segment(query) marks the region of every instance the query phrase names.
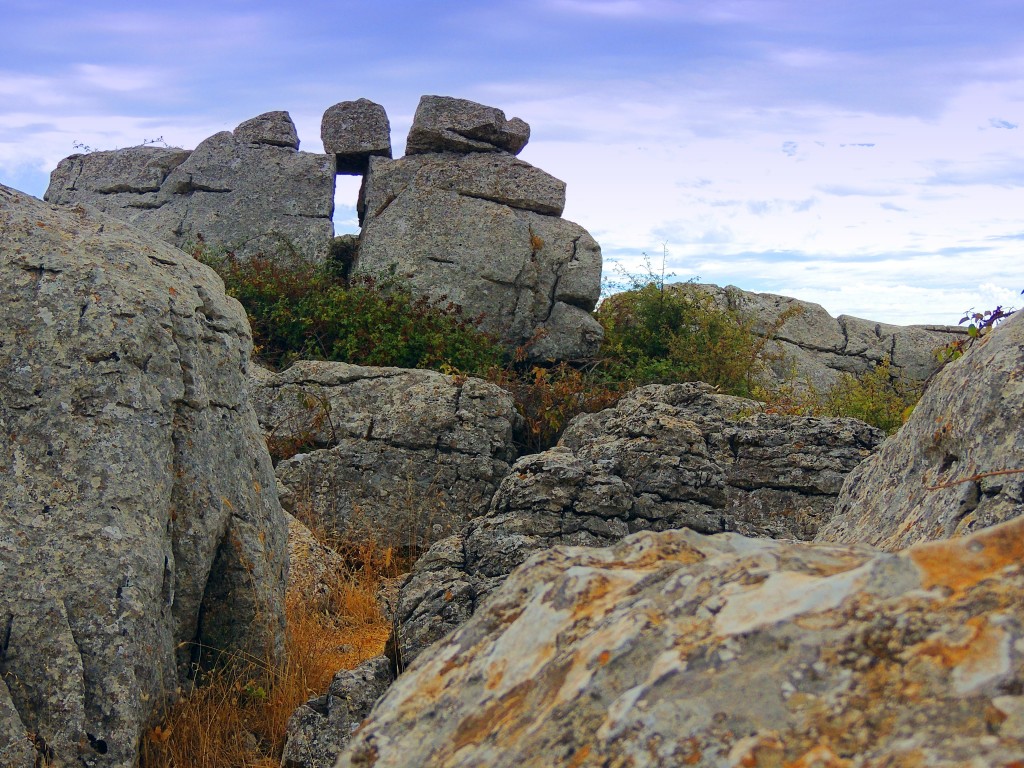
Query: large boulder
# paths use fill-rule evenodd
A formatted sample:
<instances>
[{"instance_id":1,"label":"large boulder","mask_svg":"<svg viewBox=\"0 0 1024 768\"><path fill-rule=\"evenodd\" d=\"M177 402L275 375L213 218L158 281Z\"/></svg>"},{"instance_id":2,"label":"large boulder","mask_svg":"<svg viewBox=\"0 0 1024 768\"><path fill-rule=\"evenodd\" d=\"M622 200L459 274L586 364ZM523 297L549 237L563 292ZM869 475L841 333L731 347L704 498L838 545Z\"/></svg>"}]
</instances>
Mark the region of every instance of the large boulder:
<instances>
[{"instance_id":1,"label":"large boulder","mask_svg":"<svg viewBox=\"0 0 1024 768\"><path fill-rule=\"evenodd\" d=\"M420 99L407 140L406 155L448 151L464 153L473 152L506 152L516 155L526 146L530 136L530 126L519 118L506 119L502 110L463 99L449 97L426 95Z\"/></svg>"},{"instance_id":2,"label":"large boulder","mask_svg":"<svg viewBox=\"0 0 1024 768\"><path fill-rule=\"evenodd\" d=\"M284 506L299 519L315 521L333 535L352 538L371 537L404 550L421 549L459 529L468 520L485 512L497 487L516 456L511 436L518 417L508 392L476 378L448 376L433 371L359 366L342 363L299 361L282 373L252 377L252 398L260 420L275 450L296 454L279 462L276 468Z\"/></svg>"},{"instance_id":3,"label":"large boulder","mask_svg":"<svg viewBox=\"0 0 1024 768\"><path fill-rule=\"evenodd\" d=\"M1024 312L1018 312L969 348L962 358L949 364L933 378L907 423L873 456L847 477L832 520L817 533L822 541L867 543L892 551L920 541L963 534L1024 514Z\"/></svg>"},{"instance_id":4,"label":"large boulder","mask_svg":"<svg viewBox=\"0 0 1024 768\"><path fill-rule=\"evenodd\" d=\"M1017 766L1024 758L1024 521L1016 520L968 538L920 545L896 556L861 547L744 538L732 533L707 538L689 530L638 534L608 549L558 548L534 556L456 633L421 656L372 710L337 763L338 768L410 766L520 768L560 766L901 766Z\"/></svg>"},{"instance_id":5,"label":"large boulder","mask_svg":"<svg viewBox=\"0 0 1024 768\"><path fill-rule=\"evenodd\" d=\"M486 515L471 522L456 535L435 544L416 564L410 580L401 588L389 653L400 668L425 648L465 621L488 594L531 554L557 545L609 545L636 531L687 528L706 533L734 531L753 536L811 539L829 515L845 476L885 438L882 432L853 419L824 419L764 414L756 402L718 394L704 384L642 387L626 396L616 407L574 419L557 448L518 460L499 488Z\"/></svg>"},{"instance_id":6,"label":"large boulder","mask_svg":"<svg viewBox=\"0 0 1024 768\"><path fill-rule=\"evenodd\" d=\"M0 278L5 289L0 315L0 533L0 763L17 768L39 765L135 766L142 734L173 697L179 681L205 649L270 659L282 650L287 528L275 491L273 470L246 389L251 340L244 313L213 272L180 251L84 206L53 207L0 185Z\"/></svg>"},{"instance_id":7,"label":"large boulder","mask_svg":"<svg viewBox=\"0 0 1024 768\"><path fill-rule=\"evenodd\" d=\"M772 338L777 343L778 353L772 363L772 373L779 382L811 387L822 394L834 387L844 374L864 375L886 360L890 363L892 374L909 384L924 383L940 366L935 352L955 340L963 340L966 331L959 327L927 325L901 326L876 322L845 315L834 318L819 304L776 294L748 292L732 286L724 288L704 283L698 287L714 296L721 305L748 315L754 320L754 333Z\"/></svg>"},{"instance_id":8,"label":"large boulder","mask_svg":"<svg viewBox=\"0 0 1024 768\"><path fill-rule=\"evenodd\" d=\"M392 157L389 121L384 107L365 98L352 101L343 101L325 110L321 125L321 136L325 151L335 156L337 174L364 175L371 156Z\"/></svg>"},{"instance_id":9,"label":"large boulder","mask_svg":"<svg viewBox=\"0 0 1024 768\"><path fill-rule=\"evenodd\" d=\"M220 132L205 140L193 151L146 146L73 155L61 161L53 173L44 199L57 204L87 203L178 247L229 250L242 257L296 252L308 258L326 259L332 239L335 165L333 156L298 151L298 137L288 112L278 111L260 115L239 125L234 132Z\"/></svg>"},{"instance_id":10,"label":"large boulder","mask_svg":"<svg viewBox=\"0 0 1024 768\"><path fill-rule=\"evenodd\" d=\"M360 198L363 231L354 269L355 274L379 275L393 270L420 294L457 303L472 317L481 317L483 327L499 337L512 349L523 346L532 359L575 359L591 356L598 349L604 331L590 313L599 297L602 260L600 247L582 227L558 217L565 203L565 183L507 154L460 155L449 152L410 156L396 160L372 158Z\"/></svg>"}]
</instances>

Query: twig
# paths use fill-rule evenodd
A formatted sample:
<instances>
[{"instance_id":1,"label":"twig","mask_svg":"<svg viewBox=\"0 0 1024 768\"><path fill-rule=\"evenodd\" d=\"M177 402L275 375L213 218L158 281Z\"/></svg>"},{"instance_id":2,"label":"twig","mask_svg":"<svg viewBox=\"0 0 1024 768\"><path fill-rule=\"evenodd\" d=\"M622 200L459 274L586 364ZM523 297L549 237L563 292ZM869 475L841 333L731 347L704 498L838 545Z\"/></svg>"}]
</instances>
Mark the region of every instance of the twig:
<instances>
[{"instance_id":1,"label":"twig","mask_svg":"<svg viewBox=\"0 0 1024 768\"><path fill-rule=\"evenodd\" d=\"M951 487L968 482L975 482L987 477L1005 475L1024 473L1024 468L1006 469L981 473L968 477L928 487L927 490L932 491Z\"/></svg>"}]
</instances>

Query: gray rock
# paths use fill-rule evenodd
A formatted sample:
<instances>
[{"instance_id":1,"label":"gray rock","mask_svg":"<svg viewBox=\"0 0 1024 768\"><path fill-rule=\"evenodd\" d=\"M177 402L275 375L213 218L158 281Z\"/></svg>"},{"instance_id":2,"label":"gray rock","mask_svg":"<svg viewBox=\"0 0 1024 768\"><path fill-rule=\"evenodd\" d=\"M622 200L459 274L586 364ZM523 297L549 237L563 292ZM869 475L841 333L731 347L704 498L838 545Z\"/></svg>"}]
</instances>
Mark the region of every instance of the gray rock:
<instances>
[{"instance_id":1,"label":"gray rock","mask_svg":"<svg viewBox=\"0 0 1024 768\"><path fill-rule=\"evenodd\" d=\"M455 634L423 654L374 708L337 763L338 768L405 766L523 768L558 766L913 766L1015 765L1024 758L1024 572L1024 520L1016 520L965 539L924 544L894 556L861 547L744 538L732 533L707 538L689 530L638 534L609 549L558 548L535 555Z\"/></svg>"},{"instance_id":2,"label":"gray rock","mask_svg":"<svg viewBox=\"0 0 1024 768\"><path fill-rule=\"evenodd\" d=\"M389 121L384 107L369 100L363 98L358 100L340 102L327 109L322 117L321 134L325 152L335 155L338 174L361 175L366 173L370 157L377 156L392 158L392 152Z\"/></svg>"},{"instance_id":3,"label":"gray rock","mask_svg":"<svg viewBox=\"0 0 1024 768\"><path fill-rule=\"evenodd\" d=\"M301 361L279 374L254 379L252 396L259 418L273 444L306 450L277 464L277 478L283 487L282 502L297 518L315 520L339 536L357 538L369 535L404 549L424 548L486 510L494 492L516 456L511 437L518 417L508 392L478 379L447 376L433 371L367 367L338 363Z\"/></svg>"},{"instance_id":4,"label":"gray rock","mask_svg":"<svg viewBox=\"0 0 1024 768\"><path fill-rule=\"evenodd\" d=\"M433 155L391 161L373 159L364 184L362 237L353 273L376 275L394 269L417 292L435 299L444 298L463 307L470 317L482 316L482 326L502 339L511 350L524 345L532 359L571 359L593 355L604 332L590 314L600 293L601 249L587 232L574 223L536 212L559 210L564 200L562 183L512 157Z\"/></svg>"},{"instance_id":5,"label":"gray rock","mask_svg":"<svg viewBox=\"0 0 1024 768\"><path fill-rule=\"evenodd\" d=\"M463 99L427 95L421 96L407 140L406 155L447 151L463 153L503 151L516 155L524 148L530 138L530 126L519 118L506 119L503 111Z\"/></svg>"},{"instance_id":6,"label":"gray rock","mask_svg":"<svg viewBox=\"0 0 1024 768\"><path fill-rule=\"evenodd\" d=\"M282 757L281 768L332 768L338 756L349 742L353 732L370 712L374 704L387 689L395 678L390 663L386 656L379 656L365 662L354 669L340 671L334 677L327 692L322 696L311 699L296 710L288 721L287 738Z\"/></svg>"},{"instance_id":7,"label":"gray rock","mask_svg":"<svg viewBox=\"0 0 1024 768\"><path fill-rule=\"evenodd\" d=\"M246 390L251 341L244 313L211 270L169 246L84 206L53 207L0 185L0 274L6 297L0 305L0 429L8 438L0 446L0 723L3 765L51 764L134 767L140 740L203 648L267 658L282 651L287 528L275 493L273 471ZM25 762L25 734L34 736L33 758Z\"/></svg>"},{"instance_id":8,"label":"gray rock","mask_svg":"<svg viewBox=\"0 0 1024 768\"><path fill-rule=\"evenodd\" d=\"M833 318L818 304L780 295L748 292L732 286L699 285L723 305L751 315L755 321L754 332L776 339L780 353L772 363L772 374L777 381L810 386L823 394L839 383L842 374L862 375L871 371L884 360L889 360L893 374L909 383L922 383L939 368L936 350L956 339L964 339L965 329L953 326L900 326L875 322L845 315Z\"/></svg>"},{"instance_id":9,"label":"gray rock","mask_svg":"<svg viewBox=\"0 0 1024 768\"><path fill-rule=\"evenodd\" d=\"M62 160L51 176L45 199L56 204L87 203L177 247L233 250L240 257L296 252L308 258L325 259L331 246L335 176L334 157L295 151L298 144L293 123L286 112L271 112L243 123L233 132L220 132L202 142L194 151L148 147L75 155Z\"/></svg>"},{"instance_id":10,"label":"gray rock","mask_svg":"<svg viewBox=\"0 0 1024 768\"><path fill-rule=\"evenodd\" d=\"M235 138L240 142L283 147L295 150L299 149L299 140L296 129L287 111L273 111L255 117L240 124L233 132Z\"/></svg>"},{"instance_id":11,"label":"gray rock","mask_svg":"<svg viewBox=\"0 0 1024 768\"><path fill-rule=\"evenodd\" d=\"M471 616L478 605L510 572L534 552L563 544L595 546L609 545L636 531L688 528L704 533L737 531L746 535L810 539L828 517L846 474L883 441L884 433L855 420L782 416L760 413L761 403L717 394L706 384L643 387L627 395L616 407L574 419L557 448L518 460L500 486L486 515L470 522L459 534L434 545L415 565L411 579L402 587L396 612L398 636L390 639L388 652L400 667Z\"/></svg>"},{"instance_id":12,"label":"gray rock","mask_svg":"<svg viewBox=\"0 0 1024 768\"><path fill-rule=\"evenodd\" d=\"M890 551L921 541L964 534L1024 514L1024 381L1024 313L1018 312L989 334L973 344L962 358L951 363L934 377L906 424L873 456L849 475L838 500L834 517L817 535L824 541L868 543Z\"/></svg>"}]
</instances>

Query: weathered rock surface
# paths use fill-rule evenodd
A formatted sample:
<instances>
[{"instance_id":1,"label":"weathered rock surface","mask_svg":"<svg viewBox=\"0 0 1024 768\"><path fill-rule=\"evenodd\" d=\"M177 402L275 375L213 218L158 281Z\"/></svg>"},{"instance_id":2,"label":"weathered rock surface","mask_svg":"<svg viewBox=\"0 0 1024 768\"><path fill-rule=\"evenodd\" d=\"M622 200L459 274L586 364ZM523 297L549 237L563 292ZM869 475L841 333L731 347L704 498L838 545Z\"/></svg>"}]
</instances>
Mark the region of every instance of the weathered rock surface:
<instances>
[{"instance_id":1,"label":"weathered rock surface","mask_svg":"<svg viewBox=\"0 0 1024 768\"><path fill-rule=\"evenodd\" d=\"M294 250L309 258L326 259L333 235L334 157L297 151L298 136L287 112L270 112L242 123L232 132L221 132L205 140L193 151L147 146L70 156L61 161L53 173L44 199L57 204L87 203L178 247L193 247L201 242L212 249L224 248L244 257L260 253L271 256Z\"/></svg>"},{"instance_id":2,"label":"weathered rock surface","mask_svg":"<svg viewBox=\"0 0 1024 768\"><path fill-rule=\"evenodd\" d=\"M356 100L340 102L327 109L322 117L321 134L325 152L335 155L337 174L364 175L371 156L392 157L389 120L384 107L364 98Z\"/></svg>"},{"instance_id":3,"label":"weathered rock surface","mask_svg":"<svg viewBox=\"0 0 1024 768\"><path fill-rule=\"evenodd\" d=\"M0 513L0 764L20 768L43 764L134 767L142 734L170 697L200 647L263 655L281 649L286 561L286 525L275 493L273 471L246 390L251 341L244 313L211 270L164 243L148 238L113 218L79 206L53 207L0 185L0 278L5 289L0 315Z\"/></svg>"},{"instance_id":4,"label":"weathered rock surface","mask_svg":"<svg viewBox=\"0 0 1024 768\"><path fill-rule=\"evenodd\" d=\"M712 285L700 285L724 305L752 315L756 319L755 332L771 335L778 343L781 354L773 366L775 376L782 381L792 381L798 385L809 384L821 393L833 388L844 373L859 375L869 372L885 359L889 360L893 374L911 382L924 382L940 367L934 352L953 340L964 338L965 329L953 326L900 326L875 322L845 315L834 318L820 305L780 295L744 291L733 286L722 288Z\"/></svg>"},{"instance_id":5,"label":"weathered rock surface","mask_svg":"<svg viewBox=\"0 0 1024 768\"><path fill-rule=\"evenodd\" d=\"M350 740L352 733L370 712L374 704L387 690L394 678L390 662L385 656L377 656L354 669L337 672L326 693L300 706L289 719L287 740L282 757L281 768L332 768L338 756Z\"/></svg>"},{"instance_id":6,"label":"weathered rock surface","mask_svg":"<svg viewBox=\"0 0 1024 768\"><path fill-rule=\"evenodd\" d=\"M838 500L834 517L817 534L822 541L864 542L890 551L921 541L960 535L1024 514L1024 313L1018 311L991 333L973 344L962 358L951 363L934 377L907 423L870 458L849 475Z\"/></svg>"},{"instance_id":7,"label":"weathered rock surface","mask_svg":"<svg viewBox=\"0 0 1024 768\"><path fill-rule=\"evenodd\" d=\"M559 548L535 555L455 634L420 657L378 703L337 763L340 768L406 766L684 766L966 766L1012 766L1024 761L1024 520L1019 519L968 538L923 544L895 556L860 547L743 538L733 533L708 538L691 531L638 534L608 549Z\"/></svg>"},{"instance_id":8,"label":"weathered rock surface","mask_svg":"<svg viewBox=\"0 0 1024 768\"><path fill-rule=\"evenodd\" d=\"M290 514L285 513L288 527L288 553L289 569L287 585L288 598L294 597L302 600L305 604L329 609L334 591L338 585L338 574L344 572L345 562L340 554L321 543L307 526Z\"/></svg>"},{"instance_id":9,"label":"weathered rock surface","mask_svg":"<svg viewBox=\"0 0 1024 768\"><path fill-rule=\"evenodd\" d=\"M357 537L369 535L401 548L424 547L460 528L467 520L483 513L515 457L511 434L518 418L509 394L496 386L475 378L463 379L425 370L365 367L339 363L301 361L279 374L254 376L251 395L259 418L272 443L304 447L306 451L280 462L276 468L284 506L299 518L316 520L339 535Z\"/></svg>"},{"instance_id":10,"label":"weathered rock surface","mask_svg":"<svg viewBox=\"0 0 1024 768\"><path fill-rule=\"evenodd\" d=\"M396 615L398 632L389 642L389 653L400 667L466 620L510 572L533 553L559 544L608 546L632 532L687 527L707 534L736 530L746 535L810 539L830 513L845 476L885 438L882 432L853 419L822 419L757 413L760 403L717 394L705 384L642 387L626 396L615 408L575 418L557 448L519 460L501 484L485 516L472 521L456 535L435 544L416 564L411 579L402 587Z\"/></svg>"},{"instance_id":11,"label":"weathered rock surface","mask_svg":"<svg viewBox=\"0 0 1024 768\"><path fill-rule=\"evenodd\" d=\"M530 138L530 126L519 118L506 119L503 111L467 100L449 97L426 95L420 99L406 144L406 155L448 151L464 153L473 152L494 152L499 151L517 154L524 148Z\"/></svg>"},{"instance_id":12,"label":"weathered rock surface","mask_svg":"<svg viewBox=\"0 0 1024 768\"><path fill-rule=\"evenodd\" d=\"M524 344L533 359L572 359L590 356L598 349L604 331L590 314L600 294L601 248L584 229L555 215L564 206L564 183L508 155L454 155L450 153L412 156L392 161L372 158L361 197L362 235L354 272L375 275L393 268L419 293L438 299L443 297L463 307L470 317L482 316L482 326L514 348Z\"/></svg>"}]
</instances>

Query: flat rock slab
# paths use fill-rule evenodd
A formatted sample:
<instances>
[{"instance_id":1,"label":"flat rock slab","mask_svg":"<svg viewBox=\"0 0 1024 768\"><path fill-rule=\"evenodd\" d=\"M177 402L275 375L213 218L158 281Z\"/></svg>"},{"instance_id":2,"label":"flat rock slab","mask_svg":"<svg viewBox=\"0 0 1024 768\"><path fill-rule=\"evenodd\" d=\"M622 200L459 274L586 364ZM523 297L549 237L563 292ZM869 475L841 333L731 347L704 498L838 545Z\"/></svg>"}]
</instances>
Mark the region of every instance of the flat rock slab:
<instances>
[{"instance_id":1,"label":"flat rock slab","mask_svg":"<svg viewBox=\"0 0 1024 768\"><path fill-rule=\"evenodd\" d=\"M273 470L248 395L246 374L252 347L246 316L212 271L181 252L111 217L83 206L51 206L0 185L0 273L5 294L0 309L0 497L0 765L30 768L41 764L134 767L141 739L205 648L263 658L283 650L286 524L275 492Z\"/></svg>"},{"instance_id":2,"label":"flat rock slab","mask_svg":"<svg viewBox=\"0 0 1024 768\"><path fill-rule=\"evenodd\" d=\"M562 547L535 555L511 576L462 629L422 655L377 704L337 763L338 768L407 766L520 768L562 766L827 766L890 765L952 768L965 765L1012 766L1024 759L1024 519L963 539L920 545L895 556L866 548L747 538L732 533L709 538L688 530L637 534L606 550Z\"/></svg>"}]
</instances>

